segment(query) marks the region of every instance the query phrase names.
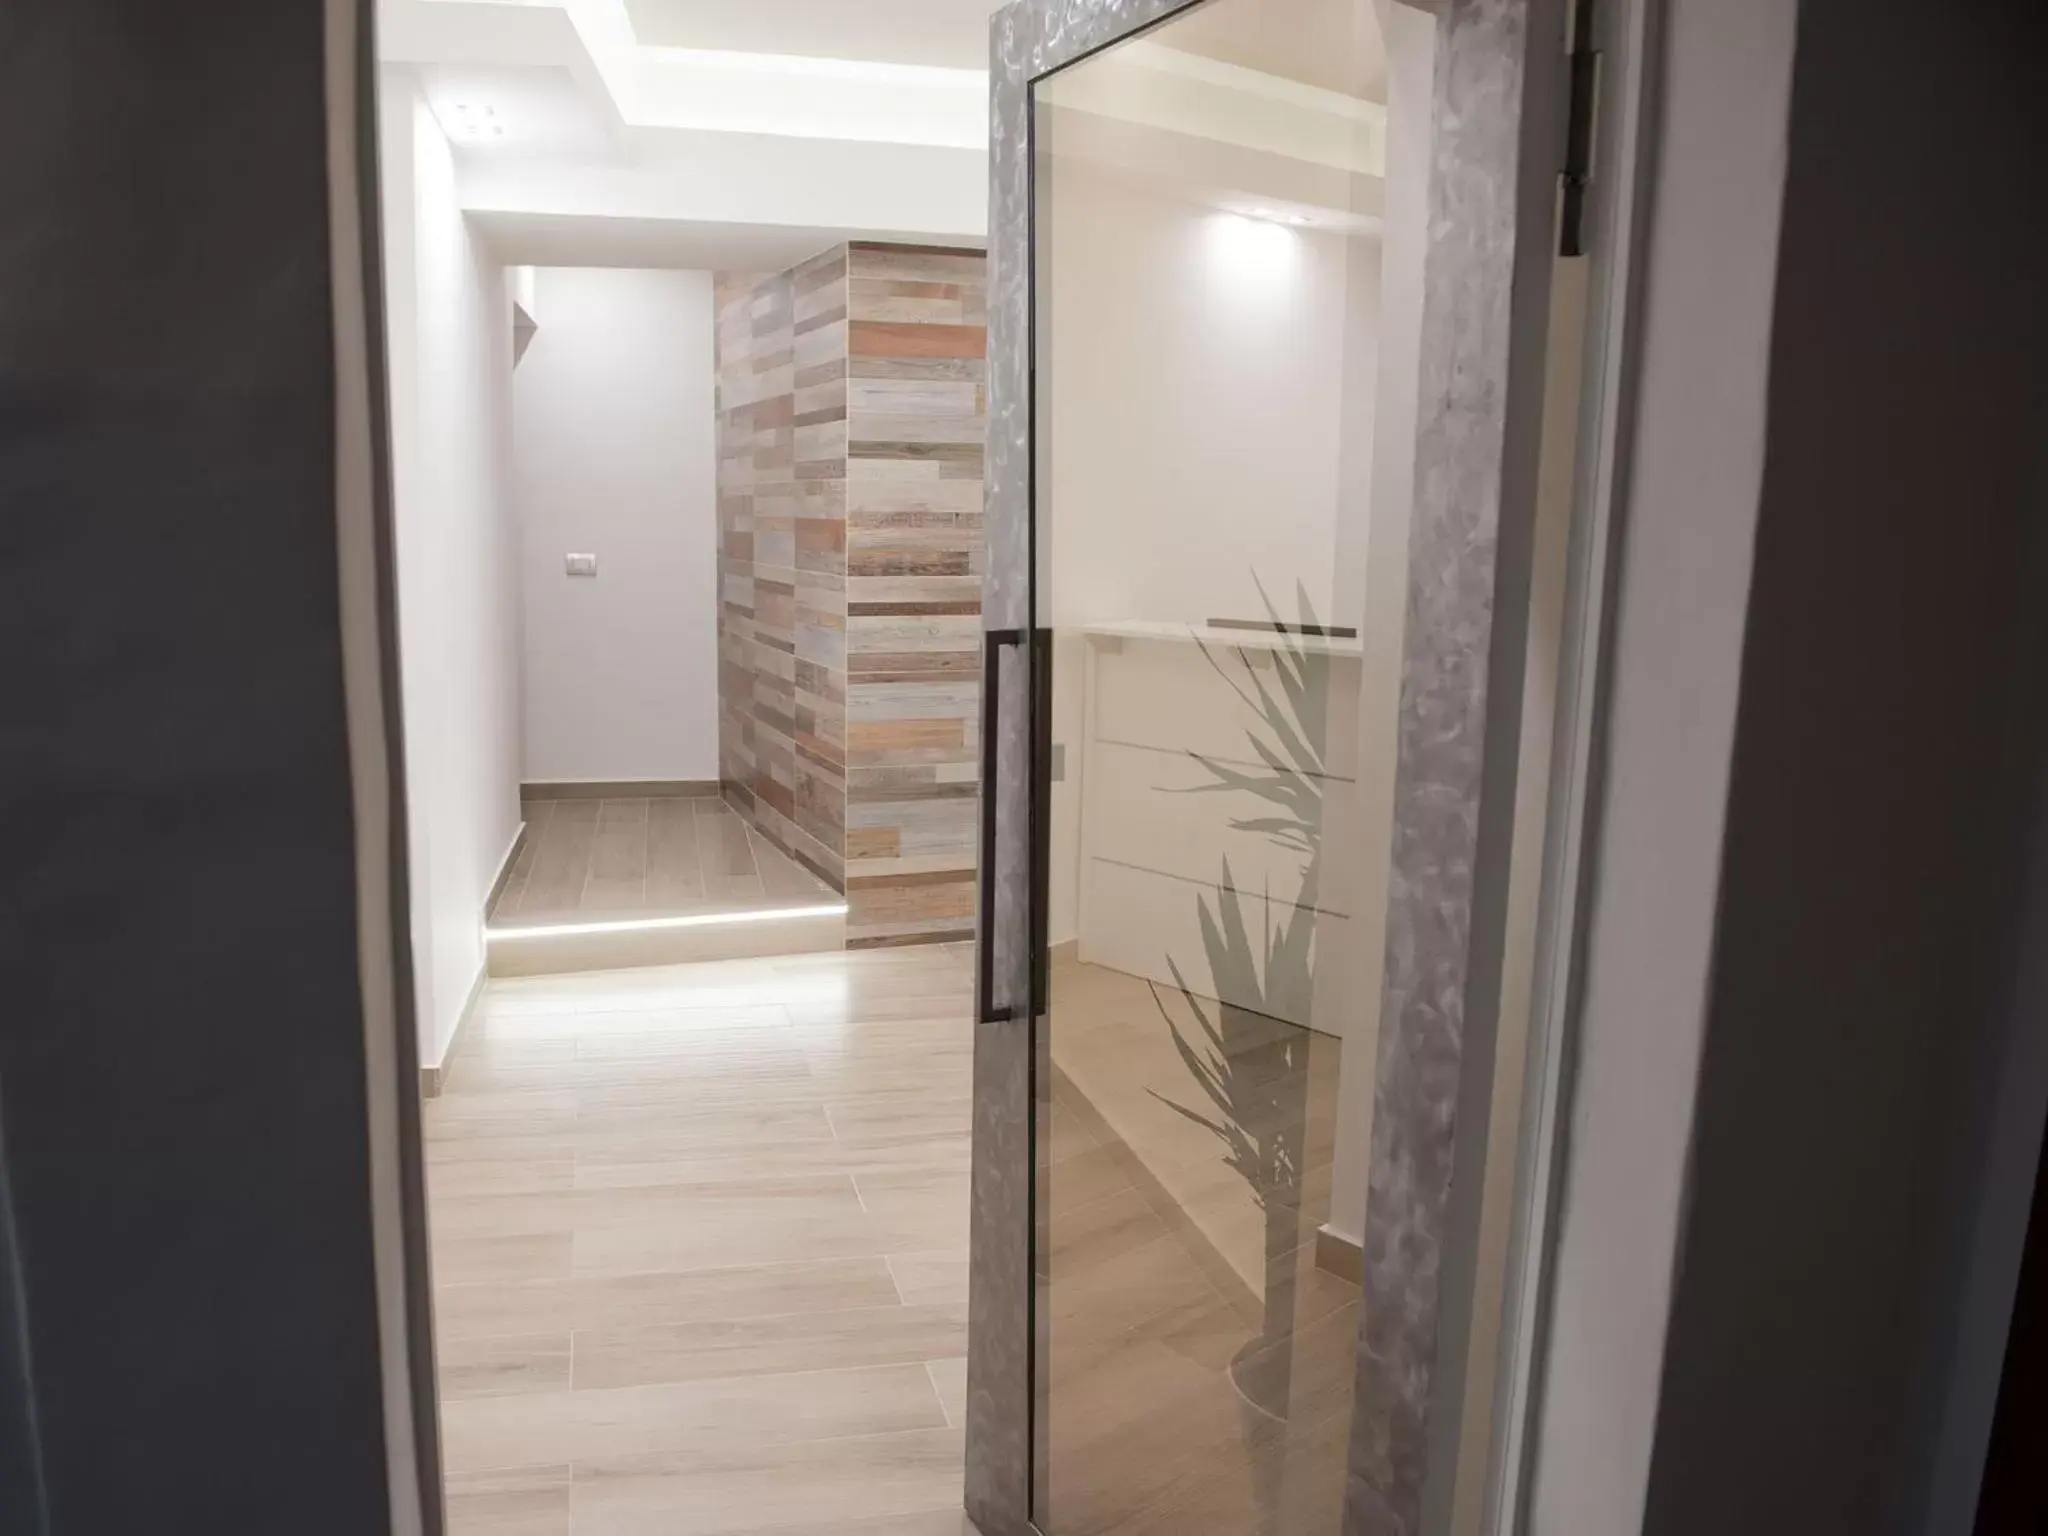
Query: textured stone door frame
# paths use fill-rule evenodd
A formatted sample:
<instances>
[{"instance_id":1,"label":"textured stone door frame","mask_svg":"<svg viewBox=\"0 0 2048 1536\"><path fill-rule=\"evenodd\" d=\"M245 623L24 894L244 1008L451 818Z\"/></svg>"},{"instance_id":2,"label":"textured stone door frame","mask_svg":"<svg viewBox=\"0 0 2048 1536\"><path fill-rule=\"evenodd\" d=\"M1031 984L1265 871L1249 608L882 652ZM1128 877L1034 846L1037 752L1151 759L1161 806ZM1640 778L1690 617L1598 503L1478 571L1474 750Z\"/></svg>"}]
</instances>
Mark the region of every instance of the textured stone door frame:
<instances>
[{"instance_id":1,"label":"textured stone door frame","mask_svg":"<svg viewBox=\"0 0 2048 1536\"><path fill-rule=\"evenodd\" d=\"M1420 1531L1432 1457L1460 1407L1470 1280L1458 1274L1476 1244L1479 1181L1465 1172L1483 1151L1497 1015L1521 706L1556 185L1563 149L1565 0L1439 0L1430 204L1431 212L1386 950L1365 1246L1366 1288L1345 1521L1346 1536ZM1033 701L1050 655L1034 646L1032 488L1032 83L1198 2L1194 0L1013 0L992 22L989 394L984 622L989 634L984 789L997 813L984 838L975 1065L966 1504L987 1536L1022 1536L1031 1529L1033 1366L1034 891ZM1461 1119L1480 1128L1459 1142Z\"/></svg>"}]
</instances>

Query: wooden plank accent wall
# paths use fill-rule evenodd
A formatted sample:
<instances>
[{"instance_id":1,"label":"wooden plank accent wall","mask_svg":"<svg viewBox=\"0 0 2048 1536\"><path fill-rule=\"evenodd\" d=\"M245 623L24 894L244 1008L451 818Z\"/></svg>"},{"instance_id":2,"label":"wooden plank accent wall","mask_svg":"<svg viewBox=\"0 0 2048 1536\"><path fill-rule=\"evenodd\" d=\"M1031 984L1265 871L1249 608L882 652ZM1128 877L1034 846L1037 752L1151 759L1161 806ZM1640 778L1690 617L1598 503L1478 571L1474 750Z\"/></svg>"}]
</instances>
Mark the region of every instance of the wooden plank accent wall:
<instances>
[{"instance_id":1,"label":"wooden plank accent wall","mask_svg":"<svg viewBox=\"0 0 2048 1536\"><path fill-rule=\"evenodd\" d=\"M840 246L786 273L764 278L723 276L718 279L718 475L720 534L720 752L723 793L772 842L842 890L845 878L845 498L846 250Z\"/></svg>"},{"instance_id":2,"label":"wooden plank accent wall","mask_svg":"<svg viewBox=\"0 0 2048 1536\"><path fill-rule=\"evenodd\" d=\"M721 775L726 796L771 840L848 893L850 948L966 939L973 932L977 813L983 445L986 425L986 258L979 252L855 242L774 277L722 276L718 283Z\"/></svg>"},{"instance_id":3,"label":"wooden plank accent wall","mask_svg":"<svg viewBox=\"0 0 2048 1536\"><path fill-rule=\"evenodd\" d=\"M848 253L847 476L847 766L846 861L850 947L967 939L973 931L977 847L984 440L987 422L985 256L980 252L855 243Z\"/></svg>"}]
</instances>

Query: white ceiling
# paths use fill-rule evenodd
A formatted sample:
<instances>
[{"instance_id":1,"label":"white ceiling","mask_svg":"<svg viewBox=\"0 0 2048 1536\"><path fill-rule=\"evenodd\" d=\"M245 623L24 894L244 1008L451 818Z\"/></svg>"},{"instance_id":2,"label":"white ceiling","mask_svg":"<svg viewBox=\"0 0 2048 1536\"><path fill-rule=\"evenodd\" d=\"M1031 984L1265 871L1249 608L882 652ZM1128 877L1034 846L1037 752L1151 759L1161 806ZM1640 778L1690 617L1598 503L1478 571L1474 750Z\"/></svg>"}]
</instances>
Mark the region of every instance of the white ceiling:
<instances>
[{"instance_id":1,"label":"white ceiling","mask_svg":"<svg viewBox=\"0 0 2048 1536\"><path fill-rule=\"evenodd\" d=\"M606 156L613 150L613 132L568 69L562 66L501 66L431 63L417 67L422 89L438 123L458 152L499 155Z\"/></svg>"},{"instance_id":2,"label":"white ceiling","mask_svg":"<svg viewBox=\"0 0 2048 1536\"><path fill-rule=\"evenodd\" d=\"M775 268L849 237L977 244L986 231L987 26L997 0L379 0L380 46L387 67L412 76L455 150L462 206L509 259L520 263ZM1361 215L1377 208L1372 187L1384 128L1375 0L1218 0L1074 71L1071 107L1106 124L1104 143L1127 146L1108 158L1131 160L1135 141L1116 124L1199 146L1204 165L1229 165L1231 194ZM1171 144L1142 147L1144 164L1188 158Z\"/></svg>"},{"instance_id":3,"label":"white ceiling","mask_svg":"<svg viewBox=\"0 0 2048 1536\"><path fill-rule=\"evenodd\" d=\"M639 41L649 45L984 69L989 57L989 19L1002 0L625 0Z\"/></svg>"},{"instance_id":4,"label":"white ceiling","mask_svg":"<svg viewBox=\"0 0 2048 1536\"><path fill-rule=\"evenodd\" d=\"M1384 103L1386 86L1386 54L1373 0L1219 0L1183 13L1147 35L1152 43L1232 63L1307 85Z\"/></svg>"}]
</instances>

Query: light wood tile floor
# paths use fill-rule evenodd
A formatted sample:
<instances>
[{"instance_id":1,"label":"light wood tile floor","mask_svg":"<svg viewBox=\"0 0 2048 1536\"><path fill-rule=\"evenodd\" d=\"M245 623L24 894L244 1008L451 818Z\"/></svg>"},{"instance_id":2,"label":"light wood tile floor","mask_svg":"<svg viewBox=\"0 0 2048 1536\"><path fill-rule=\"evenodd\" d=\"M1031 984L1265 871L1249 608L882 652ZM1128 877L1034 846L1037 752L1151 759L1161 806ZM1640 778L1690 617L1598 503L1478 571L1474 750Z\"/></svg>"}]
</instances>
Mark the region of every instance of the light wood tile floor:
<instances>
[{"instance_id":1,"label":"light wood tile floor","mask_svg":"<svg viewBox=\"0 0 2048 1536\"><path fill-rule=\"evenodd\" d=\"M959 1536L965 1351L972 959L962 945L494 982L439 1096L425 1110L448 1494L454 1536Z\"/></svg>"},{"instance_id":2,"label":"light wood tile floor","mask_svg":"<svg viewBox=\"0 0 2048 1536\"><path fill-rule=\"evenodd\" d=\"M701 911L729 912L838 899L827 883L774 847L723 802L713 797L659 797L636 799L528 800L523 808L528 834L490 919L527 925L580 919L686 915Z\"/></svg>"},{"instance_id":3,"label":"light wood tile floor","mask_svg":"<svg viewBox=\"0 0 2048 1536\"><path fill-rule=\"evenodd\" d=\"M1182 1003L1133 977L1070 960L1054 963L1051 996L1051 1135L1040 1151L1050 1275L1040 1297L1051 1330L1047 1366L1050 1528L1068 1536L1336 1536L1341 1527L1360 1287L1315 1267L1314 1236L1329 1212L1340 1042L1276 1021L1233 1010L1219 1035L1207 1034ZM1170 1017L1229 1086L1221 1102L1202 1089L1173 1040ZM1191 1114L1231 1130L1235 1151L1226 1159L1226 1142Z\"/></svg>"}]
</instances>

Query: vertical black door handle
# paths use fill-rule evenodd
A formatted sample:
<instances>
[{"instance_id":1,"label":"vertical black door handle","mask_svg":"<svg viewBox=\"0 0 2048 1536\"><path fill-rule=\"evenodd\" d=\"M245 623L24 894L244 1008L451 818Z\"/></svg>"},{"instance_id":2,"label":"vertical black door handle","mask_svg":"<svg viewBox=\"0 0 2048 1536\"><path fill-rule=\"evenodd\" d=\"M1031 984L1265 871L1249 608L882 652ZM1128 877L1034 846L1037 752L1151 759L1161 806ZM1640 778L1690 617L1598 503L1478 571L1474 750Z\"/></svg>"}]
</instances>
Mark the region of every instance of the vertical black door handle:
<instances>
[{"instance_id":1,"label":"vertical black door handle","mask_svg":"<svg viewBox=\"0 0 2048 1536\"><path fill-rule=\"evenodd\" d=\"M1025 632L1019 629L985 631L982 679L980 793L980 850L978 866L977 986L977 1019L984 1023L1008 1022L1019 1014L1012 1006L997 1007L994 1000L994 930L996 885L998 738L1000 718L1000 654L1003 649L1024 646Z\"/></svg>"},{"instance_id":2,"label":"vertical black door handle","mask_svg":"<svg viewBox=\"0 0 2048 1536\"><path fill-rule=\"evenodd\" d=\"M1030 1005L1032 1017L1044 1017L1050 1009L1049 893L1052 763L1052 707L1053 673L1052 630L1042 627L1031 631L1030 667L1031 725L1031 781L1029 798L1028 841L1031 873L1029 944Z\"/></svg>"}]
</instances>

